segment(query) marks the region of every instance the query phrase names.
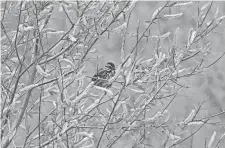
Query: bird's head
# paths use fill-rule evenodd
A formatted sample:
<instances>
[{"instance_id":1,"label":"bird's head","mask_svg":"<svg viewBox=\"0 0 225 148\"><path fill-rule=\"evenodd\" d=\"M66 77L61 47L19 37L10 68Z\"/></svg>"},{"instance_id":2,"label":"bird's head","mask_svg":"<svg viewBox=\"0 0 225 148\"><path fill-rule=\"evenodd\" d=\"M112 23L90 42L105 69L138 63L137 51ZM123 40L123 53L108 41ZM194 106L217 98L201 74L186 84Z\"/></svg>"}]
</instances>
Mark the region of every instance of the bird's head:
<instances>
[{"instance_id":1,"label":"bird's head","mask_svg":"<svg viewBox=\"0 0 225 148\"><path fill-rule=\"evenodd\" d=\"M114 63L110 62L108 62L105 67L109 69L110 70L115 70L115 66Z\"/></svg>"}]
</instances>

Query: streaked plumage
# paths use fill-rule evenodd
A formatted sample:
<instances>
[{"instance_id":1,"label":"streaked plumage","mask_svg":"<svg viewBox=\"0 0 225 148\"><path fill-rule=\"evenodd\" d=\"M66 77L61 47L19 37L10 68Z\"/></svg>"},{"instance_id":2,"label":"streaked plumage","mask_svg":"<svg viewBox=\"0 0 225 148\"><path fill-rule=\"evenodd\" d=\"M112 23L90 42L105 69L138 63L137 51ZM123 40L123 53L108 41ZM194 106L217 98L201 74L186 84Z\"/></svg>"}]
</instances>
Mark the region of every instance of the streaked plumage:
<instances>
[{"instance_id":1,"label":"streaked plumage","mask_svg":"<svg viewBox=\"0 0 225 148\"><path fill-rule=\"evenodd\" d=\"M107 88L111 86L108 82L108 80L114 76L115 74L115 67L114 63L110 62L108 62L105 67L98 70L97 73L93 76L92 81L94 81L94 85Z\"/></svg>"}]
</instances>

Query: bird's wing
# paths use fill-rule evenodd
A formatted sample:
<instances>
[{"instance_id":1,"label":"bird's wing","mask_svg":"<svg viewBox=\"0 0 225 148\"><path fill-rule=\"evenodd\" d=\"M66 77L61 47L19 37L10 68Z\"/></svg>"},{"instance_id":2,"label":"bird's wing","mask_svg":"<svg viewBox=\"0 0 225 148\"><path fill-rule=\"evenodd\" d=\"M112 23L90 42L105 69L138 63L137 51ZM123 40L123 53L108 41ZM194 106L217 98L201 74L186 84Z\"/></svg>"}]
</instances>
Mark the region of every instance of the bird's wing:
<instances>
[{"instance_id":1,"label":"bird's wing","mask_svg":"<svg viewBox=\"0 0 225 148\"><path fill-rule=\"evenodd\" d=\"M102 71L104 71L102 67L101 69L99 69L97 73L92 77L92 81L96 81L98 78L98 77L102 77L100 76L102 73Z\"/></svg>"},{"instance_id":2,"label":"bird's wing","mask_svg":"<svg viewBox=\"0 0 225 148\"><path fill-rule=\"evenodd\" d=\"M98 77L102 79L107 79L108 75L108 71L104 69L100 69L102 70L99 70Z\"/></svg>"}]
</instances>

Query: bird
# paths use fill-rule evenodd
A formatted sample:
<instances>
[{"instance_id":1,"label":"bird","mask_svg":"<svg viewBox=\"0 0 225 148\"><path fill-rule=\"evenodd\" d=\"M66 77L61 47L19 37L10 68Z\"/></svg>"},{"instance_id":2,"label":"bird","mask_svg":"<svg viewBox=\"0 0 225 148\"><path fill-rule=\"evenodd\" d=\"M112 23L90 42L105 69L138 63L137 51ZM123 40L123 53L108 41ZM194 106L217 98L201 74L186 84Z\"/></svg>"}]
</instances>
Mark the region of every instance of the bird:
<instances>
[{"instance_id":1,"label":"bird","mask_svg":"<svg viewBox=\"0 0 225 148\"><path fill-rule=\"evenodd\" d=\"M92 82L93 81L95 86L99 86L104 88L108 88L111 87L111 83L110 85L108 80L114 76L115 74L115 64L112 62L108 62L105 66L104 68L100 68L97 72L92 78Z\"/></svg>"}]
</instances>

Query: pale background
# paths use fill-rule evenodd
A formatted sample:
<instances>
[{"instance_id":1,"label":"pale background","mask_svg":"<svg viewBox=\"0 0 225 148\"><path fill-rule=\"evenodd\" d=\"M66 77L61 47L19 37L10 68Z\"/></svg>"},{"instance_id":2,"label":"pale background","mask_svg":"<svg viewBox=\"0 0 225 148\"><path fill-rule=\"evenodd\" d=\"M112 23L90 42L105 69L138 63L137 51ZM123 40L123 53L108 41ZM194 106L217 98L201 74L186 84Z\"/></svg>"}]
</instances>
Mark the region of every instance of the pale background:
<instances>
[{"instance_id":1,"label":"pale background","mask_svg":"<svg viewBox=\"0 0 225 148\"><path fill-rule=\"evenodd\" d=\"M200 114L205 115L213 114L222 111L225 107L225 85L224 81L225 71L224 62L225 64L225 58L223 58L209 69L200 75L192 77L191 79L187 79L186 84L192 88L183 90L169 108L172 117L178 119L182 119L188 115L193 108L200 101L206 98L208 100ZM169 31L174 32L178 26L180 28L180 35L179 42L181 43L186 40L188 31L191 27L195 27L195 18L196 6L194 4L185 8L177 8L176 12L180 12L180 10L184 10L184 14L181 18L170 21L161 21L160 25L153 25L152 30L151 28L152 33L157 35L165 33ZM122 38L120 34L111 34L110 39L102 39L96 44L95 48L100 52L102 56L98 61L93 56L93 62L98 62L102 67L107 61L114 61L117 66L120 62L120 50L122 42ZM129 32L135 32L137 27L137 20L139 19L141 23L140 33L144 28L144 21L151 18L152 14L163 2L138 2L132 16L129 28ZM219 57L225 50L225 24L223 20L223 24L221 25L209 35L207 37L212 43L212 51L215 53L207 59L208 63L209 64ZM193 138L193 148L199 148L204 147L204 141L206 137L210 138L213 132L216 131L221 134L220 132L222 128L220 127L215 128L214 126L208 125L199 131ZM48 25L59 30L68 30L69 26L69 23L63 13L61 12L54 11L52 17L51 23ZM225 14L225 2L214 2L213 7L208 17L212 17L218 6L219 12L218 16L221 16ZM151 42L147 44L143 43L139 48L146 48L143 56L150 57L153 52L153 48ZM11 23L7 24L9 28L15 28L17 17L12 16L8 21ZM22 131L18 133L14 141L18 144L23 142L24 139ZM94 65L87 64L88 69L87 74L91 76L93 75L96 69ZM133 47L135 39L130 38L127 42L126 49L129 49ZM123 139L125 143L120 145L122 147L131 145L132 143L128 137L127 139ZM48 46L52 44L58 37L54 36L53 38L46 41L45 45ZM217 121L220 120L225 123L225 115L221 115L220 117L213 120ZM47 115L51 108L47 105L42 109ZM37 117L35 117L31 122L31 127L38 123ZM154 147L158 146L157 139L153 139ZM157 112L162 106L158 106L153 112ZM164 42L165 50L169 42Z\"/></svg>"}]
</instances>

